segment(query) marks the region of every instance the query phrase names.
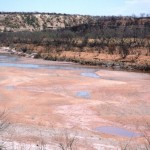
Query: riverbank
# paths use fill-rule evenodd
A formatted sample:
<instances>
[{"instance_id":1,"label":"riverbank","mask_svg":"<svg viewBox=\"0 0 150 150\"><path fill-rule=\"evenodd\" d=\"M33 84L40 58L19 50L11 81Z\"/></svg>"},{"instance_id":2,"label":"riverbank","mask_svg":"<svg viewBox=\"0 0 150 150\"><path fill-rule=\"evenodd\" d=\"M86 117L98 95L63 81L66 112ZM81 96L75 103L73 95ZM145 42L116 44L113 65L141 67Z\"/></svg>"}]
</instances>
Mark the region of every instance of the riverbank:
<instances>
[{"instance_id":1,"label":"riverbank","mask_svg":"<svg viewBox=\"0 0 150 150\"><path fill-rule=\"evenodd\" d=\"M29 47L25 52L22 50L24 49L19 46L18 46L14 48L4 47L0 48L0 53L4 53L16 55L29 58L37 58L35 59L41 58L45 60L58 61L74 62L77 63L84 65L99 66L99 67L111 69L116 70L138 71L146 72L150 72L150 56L142 55L129 55L125 57L127 58L123 58L119 55L112 55L103 53L93 52L83 52L65 51L61 51L59 52L53 51L49 53L45 53L42 47L41 46L41 51L39 48L35 49L31 49L31 47ZM30 50L30 51L28 50L29 48Z\"/></svg>"}]
</instances>

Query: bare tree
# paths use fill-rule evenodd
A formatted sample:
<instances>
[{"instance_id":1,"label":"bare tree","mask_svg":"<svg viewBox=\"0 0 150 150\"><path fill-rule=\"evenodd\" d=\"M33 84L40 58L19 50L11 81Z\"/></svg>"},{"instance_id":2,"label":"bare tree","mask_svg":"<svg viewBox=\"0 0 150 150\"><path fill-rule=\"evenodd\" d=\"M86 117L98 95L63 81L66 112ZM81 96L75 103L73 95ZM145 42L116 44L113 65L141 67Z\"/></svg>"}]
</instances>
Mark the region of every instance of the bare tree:
<instances>
[{"instance_id":1,"label":"bare tree","mask_svg":"<svg viewBox=\"0 0 150 150\"><path fill-rule=\"evenodd\" d=\"M58 133L58 131L54 130L53 139L55 143L60 149L61 150L77 150L76 143L77 145L77 138L76 134L74 134L68 133L70 132L66 129L65 128L62 132Z\"/></svg>"}]
</instances>

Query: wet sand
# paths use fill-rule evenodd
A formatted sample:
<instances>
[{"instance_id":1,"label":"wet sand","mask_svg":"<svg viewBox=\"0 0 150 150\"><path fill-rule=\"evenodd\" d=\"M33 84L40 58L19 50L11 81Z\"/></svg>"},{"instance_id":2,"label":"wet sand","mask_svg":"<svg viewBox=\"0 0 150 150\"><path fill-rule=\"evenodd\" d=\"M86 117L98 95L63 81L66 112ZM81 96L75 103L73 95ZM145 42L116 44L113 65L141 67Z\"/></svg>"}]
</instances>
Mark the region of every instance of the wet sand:
<instances>
[{"instance_id":1,"label":"wet sand","mask_svg":"<svg viewBox=\"0 0 150 150\"><path fill-rule=\"evenodd\" d=\"M98 68L87 67L74 64L75 63L55 62L25 58L15 58L11 56L7 56L5 57L1 55L0 59L0 108L2 111L5 107L9 112L10 116L9 118L11 123L28 127L33 127L50 128L53 126L56 128L73 128L85 133L89 133L89 134L111 140L113 146L114 140L129 138L118 135L114 135L97 131L96 128L106 126L122 128L138 134L140 130L144 131L146 123L150 121L150 74L119 71L111 71ZM135 140L141 140L141 137L136 137ZM84 137L83 133L82 137Z\"/></svg>"}]
</instances>

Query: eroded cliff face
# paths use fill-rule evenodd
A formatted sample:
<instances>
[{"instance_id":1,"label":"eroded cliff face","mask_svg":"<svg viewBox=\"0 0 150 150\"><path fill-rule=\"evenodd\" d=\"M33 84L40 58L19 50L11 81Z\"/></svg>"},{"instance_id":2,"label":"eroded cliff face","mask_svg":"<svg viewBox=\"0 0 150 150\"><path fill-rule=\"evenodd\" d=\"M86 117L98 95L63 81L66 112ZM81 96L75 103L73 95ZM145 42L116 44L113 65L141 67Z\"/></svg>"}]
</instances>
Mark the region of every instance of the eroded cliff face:
<instances>
[{"instance_id":1,"label":"eroded cliff face","mask_svg":"<svg viewBox=\"0 0 150 150\"><path fill-rule=\"evenodd\" d=\"M13 32L22 31L38 31L52 29L58 29L75 26L78 25L87 23L92 20L94 20L92 17L88 16L74 15L58 14L54 14L30 13L8 13L1 13L0 16L0 31L3 32L9 31Z\"/></svg>"},{"instance_id":2,"label":"eroded cliff face","mask_svg":"<svg viewBox=\"0 0 150 150\"><path fill-rule=\"evenodd\" d=\"M129 16L125 17L119 16L96 16L80 15L60 14L52 13L26 12L0 12L0 32L9 32L28 31L34 31L53 30L74 27L82 25L87 25L93 27L90 25L95 24L93 25L98 24L98 25L107 27L108 26L114 27L115 25L116 27L123 26L133 26L137 25L141 28L146 27L150 28L150 17L139 17ZM82 26L78 29L82 30L86 28L86 26Z\"/></svg>"}]
</instances>

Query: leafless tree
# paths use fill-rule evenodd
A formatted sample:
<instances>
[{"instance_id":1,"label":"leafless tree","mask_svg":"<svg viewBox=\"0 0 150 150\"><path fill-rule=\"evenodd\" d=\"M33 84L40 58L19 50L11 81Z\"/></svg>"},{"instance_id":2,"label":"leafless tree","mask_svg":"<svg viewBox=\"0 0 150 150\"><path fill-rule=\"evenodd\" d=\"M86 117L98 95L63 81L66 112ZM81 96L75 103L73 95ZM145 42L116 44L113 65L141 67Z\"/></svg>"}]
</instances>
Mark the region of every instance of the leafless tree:
<instances>
[{"instance_id":1,"label":"leafless tree","mask_svg":"<svg viewBox=\"0 0 150 150\"><path fill-rule=\"evenodd\" d=\"M59 131L54 130L53 138L54 142L60 149L61 150L77 150L77 140L78 142L76 134L72 134L68 131L70 130L65 129L59 133L57 132Z\"/></svg>"}]
</instances>

